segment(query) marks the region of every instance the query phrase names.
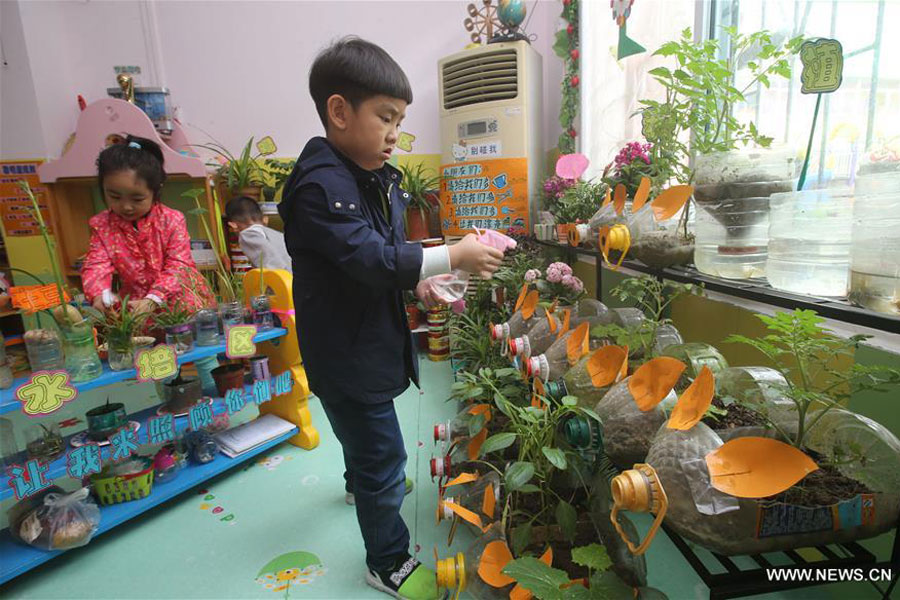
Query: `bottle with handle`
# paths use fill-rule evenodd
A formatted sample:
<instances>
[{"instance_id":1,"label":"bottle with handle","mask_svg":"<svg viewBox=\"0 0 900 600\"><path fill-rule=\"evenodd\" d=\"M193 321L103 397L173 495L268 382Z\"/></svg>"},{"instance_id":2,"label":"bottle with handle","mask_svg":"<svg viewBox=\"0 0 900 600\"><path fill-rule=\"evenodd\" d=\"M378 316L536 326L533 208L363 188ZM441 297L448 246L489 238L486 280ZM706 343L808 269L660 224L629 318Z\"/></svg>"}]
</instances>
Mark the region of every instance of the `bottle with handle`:
<instances>
[{"instance_id":1,"label":"bottle with handle","mask_svg":"<svg viewBox=\"0 0 900 600\"><path fill-rule=\"evenodd\" d=\"M688 185L678 185L665 189L654 199L650 203L642 202L636 197L632 207L632 213L626 216L623 222L601 227L599 233L599 244L602 256L608 265L614 270L618 268L627 255L630 248L645 235L660 228L659 223L672 217L681 209L691 196L693 192L693 187ZM618 262L614 265L609 261L609 253L612 249L621 252ZM618 185L616 193L620 194Z\"/></svg>"},{"instance_id":2,"label":"bottle with handle","mask_svg":"<svg viewBox=\"0 0 900 600\"><path fill-rule=\"evenodd\" d=\"M818 467L808 456L794 447L774 439L757 437L736 438L724 444L717 434L700 421L709 407L714 393L715 383L711 370L705 368L679 399L668 420L654 438L645 462L636 464L613 479L611 486L614 504L610 519L633 554L645 552L663 520L679 534L719 554L753 554L805 545L802 535L759 536L757 531L760 506L756 500L780 494ZM615 519L621 510L655 513L655 519L646 538L640 543L632 542Z\"/></svg>"},{"instance_id":3,"label":"bottle with handle","mask_svg":"<svg viewBox=\"0 0 900 600\"><path fill-rule=\"evenodd\" d=\"M615 194L612 198L608 188L605 198L597 212L589 219L587 224L578 224L569 231L568 240L571 246L586 245L599 247L601 240L601 231L625 220L627 216L624 212L627 192L624 184L618 184L615 189ZM634 199L634 205L640 206L644 204L649 193L651 184L649 178L643 177Z\"/></svg>"}]
</instances>

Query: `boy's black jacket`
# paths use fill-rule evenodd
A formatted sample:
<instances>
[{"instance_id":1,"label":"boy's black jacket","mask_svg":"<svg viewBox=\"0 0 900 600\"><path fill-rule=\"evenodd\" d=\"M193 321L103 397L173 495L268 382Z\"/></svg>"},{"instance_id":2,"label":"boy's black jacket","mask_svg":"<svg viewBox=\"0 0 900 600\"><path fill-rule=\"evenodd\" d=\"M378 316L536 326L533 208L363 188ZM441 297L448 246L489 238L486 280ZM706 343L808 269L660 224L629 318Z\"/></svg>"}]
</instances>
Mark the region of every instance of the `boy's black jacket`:
<instances>
[{"instance_id":1,"label":"boy's black jacket","mask_svg":"<svg viewBox=\"0 0 900 600\"><path fill-rule=\"evenodd\" d=\"M400 188L401 174L389 164L377 171L365 171L339 152L321 136L308 141L286 183L279 209L285 225L285 241L293 262L293 289L299 344L311 391L332 401L344 397L360 402L377 403L391 400L408 388L410 378L418 385L418 366L401 291L416 288L422 263L422 245L406 243L404 221L409 195Z\"/></svg>"}]
</instances>

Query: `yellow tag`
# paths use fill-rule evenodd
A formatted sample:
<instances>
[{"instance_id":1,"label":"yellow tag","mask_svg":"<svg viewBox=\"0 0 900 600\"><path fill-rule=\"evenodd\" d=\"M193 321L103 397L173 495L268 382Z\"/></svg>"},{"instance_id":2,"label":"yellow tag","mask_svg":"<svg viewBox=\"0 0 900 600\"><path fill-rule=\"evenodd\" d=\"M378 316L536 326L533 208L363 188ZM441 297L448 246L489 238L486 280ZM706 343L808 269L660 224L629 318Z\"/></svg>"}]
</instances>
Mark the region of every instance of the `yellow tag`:
<instances>
[{"instance_id":1,"label":"yellow tag","mask_svg":"<svg viewBox=\"0 0 900 600\"><path fill-rule=\"evenodd\" d=\"M396 143L396 147L407 152L412 152L412 143L416 138L416 136L410 133L406 132L401 132Z\"/></svg>"},{"instance_id":2,"label":"yellow tag","mask_svg":"<svg viewBox=\"0 0 900 600\"><path fill-rule=\"evenodd\" d=\"M135 360L135 366L137 370L137 379L142 382L153 381L165 379L176 375L178 370L177 368L176 355L174 348L168 345L161 344L151 349L144 350L139 352Z\"/></svg>"},{"instance_id":3,"label":"yellow tag","mask_svg":"<svg viewBox=\"0 0 900 600\"><path fill-rule=\"evenodd\" d=\"M78 395L77 390L69 385L69 374L64 371L55 371L53 372L38 372L32 375L31 379L16 390L16 398L23 403L23 411L28 415L43 415L51 413L61 408L65 402L75 399Z\"/></svg>"},{"instance_id":4,"label":"yellow tag","mask_svg":"<svg viewBox=\"0 0 900 600\"><path fill-rule=\"evenodd\" d=\"M256 354L256 346L253 339L257 332L257 325L236 325L228 328L226 343L226 355L229 359L246 358Z\"/></svg>"},{"instance_id":5,"label":"yellow tag","mask_svg":"<svg viewBox=\"0 0 900 600\"><path fill-rule=\"evenodd\" d=\"M274 141L271 136L266 136L259 140L256 145L257 149L261 155L269 155L273 154L277 151L277 147Z\"/></svg>"}]
</instances>

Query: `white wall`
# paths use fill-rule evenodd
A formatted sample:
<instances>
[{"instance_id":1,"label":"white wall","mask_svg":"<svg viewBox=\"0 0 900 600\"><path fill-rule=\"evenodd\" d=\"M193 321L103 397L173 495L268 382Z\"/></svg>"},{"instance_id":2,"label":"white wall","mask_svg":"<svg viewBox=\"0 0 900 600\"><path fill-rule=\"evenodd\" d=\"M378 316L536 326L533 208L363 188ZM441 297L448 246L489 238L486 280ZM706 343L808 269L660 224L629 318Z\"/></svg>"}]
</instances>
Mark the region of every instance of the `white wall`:
<instances>
[{"instance_id":1,"label":"white wall","mask_svg":"<svg viewBox=\"0 0 900 600\"><path fill-rule=\"evenodd\" d=\"M414 153L438 153L437 59L460 50L470 41L463 25L467 4L457 1L298 1L294 2L148 1L3 1L3 42L9 56L16 58L16 70L2 69L3 113L7 112L7 88L18 90L12 106L32 103L39 118L19 121L8 131L5 121L0 142L1 155L58 156L78 117L77 94L82 94L89 102L106 96L105 88L115 86L114 65L139 65L143 71L138 85L167 85L193 143L208 141L208 133L234 151L250 136L273 135L281 155L297 154L308 138L322 131L307 89L308 69L316 52L337 36L356 34L382 45L406 71L415 92L404 128L418 137L413 146ZM561 7L555 0L527 2L532 15L527 30L537 36L534 44L545 60L545 146L552 147L558 134L559 82L563 68L550 49ZM28 138L36 138L40 143L29 145Z\"/></svg>"}]
</instances>

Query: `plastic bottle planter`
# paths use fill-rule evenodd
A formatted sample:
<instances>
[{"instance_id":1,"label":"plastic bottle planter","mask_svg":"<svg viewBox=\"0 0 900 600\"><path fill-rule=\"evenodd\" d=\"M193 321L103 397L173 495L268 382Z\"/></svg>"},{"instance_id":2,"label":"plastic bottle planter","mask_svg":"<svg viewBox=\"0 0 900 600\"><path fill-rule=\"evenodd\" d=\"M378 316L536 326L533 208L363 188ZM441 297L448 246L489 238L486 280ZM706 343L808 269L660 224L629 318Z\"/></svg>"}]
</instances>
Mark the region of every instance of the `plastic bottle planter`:
<instances>
[{"instance_id":1,"label":"plastic bottle planter","mask_svg":"<svg viewBox=\"0 0 900 600\"><path fill-rule=\"evenodd\" d=\"M755 554L865 539L895 528L900 502L900 441L881 426L847 411L838 410L818 433L822 449L853 441L867 448L874 448L878 458L852 468L840 467L843 474L865 483L873 493L861 494L829 506L800 505L769 498L790 488L818 467L806 454L778 440L756 437L737 437L725 443L709 427L699 422L713 397L712 375L700 375L679 400L669 420L654 439L644 464L637 464L612 480L614 507L610 520L615 524L619 510L656 513L655 521L645 540L638 544L622 535L632 552L644 553L662 520L680 535L721 555Z\"/></svg>"},{"instance_id":2,"label":"plastic bottle planter","mask_svg":"<svg viewBox=\"0 0 900 600\"><path fill-rule=\"evenodd\" d=\"M73 383L89 381L99 377L103 371L94 341L93 328L86 322L81 322L63 330L65 345L65 367L68 372Z\"/></svg>"},{"instance_id":3,"label":"plastic bottle planter","mask_svg":"<svg viewBox=\"0 0 900 600\"><path fill-rule=\"evenodd\" d=\"M457 599L462 591L467 591L469 596L481 600L506 600L524 595L522 588L515 584L515 580L502 572L513 557L499 526L494 524L482 536L478 537L465 553L457 553L455 557L439 560L436 564L436 573L437 585L440 590L448 590L451 597ZM550 551L540 558L545 563L550 564Z\"/></svg>"},{"instance_id":4,"label":"plastic bottle planter","mask_svg":"<svg viewBox=\"0 0 900 600\"><path fill-rule=\"evenodd\" d=\"M546 383L546 394L557 400L566 395L571 395L577 397L578 405L587 408L593 408L603 397L612 385L626 377L628 368L627 352L625 348L617 346L604 346L583 357L570 369L566 373L561 381Z\"/></svg>"},{"instance_id":5,"label":"plastic bottle planter","mask_svg":"<svg viewBox=\"0 0 900 600\"><path fill-rule=\"evenodd\" d=\"M533 318L543 316L546 312L543 308L538 307L539 295L537 290L527 291L527 285L522 288L514 309L514 313L506 323L496 325L490 324L490 333L493 341L501 341L505 347L507 340L523 335L532 325L537 323ZM503 352L507 352L504 346Z\"/></svg>"},{"instance_id":6,"label":"plastic bottle planter","mask_svg":"<svg viewBox=\"0 0 900 600\"><path fill-rule=\"evenodd\" d=\"M498 519L501 511L500 498L501 483L499 475L493 470L481 476L473 473L463 473L453 479L439 489L439 498L437 508L437 522L448 521L454 522L447 543L451 545L456 526L460 520L470 525L476 535L481 535L486 527Z\"/></svg>"},{"instance_id":7,"label":"plastic bottle planter","mask_svg":"<svg viewBox=\"0 0 900 600\"><path fill-rule=\"evenodd\" d=\"M430 469L432 478L451 478L455 477L467 469L471 462L479 458L482 446L487 437L487 428L485 427L477 435L451 444L446 455L430 459Z\"/></svg>"},{"instance_id":8,"label":"plastic bottle planter","mask_svg":"<svg viewBox=\"0 0 900 600\"><path fill-rule=\"evenodd\" d=\"M738 401L743 406L751 409L760 415L761 424L757 426L742 426L729 429L713 428L724 442L733 438L751 435L777 437L777 431L764 423L774 422L790 435L797 435L798 415L796 404L784 395L789 384L779 371L764 367L729 367L716 374L716 396L723 399L728 398Z\"/></svg>"},{"instance_id":9,"label":"plastic bottle planter","mask_svg":"<svg viewBox=\"0 0 900 600\"><path fill-rule=\"evenodd\" d=\"M540 317L533 319L534 323L524 335L508 339L508 349L510 357L518 357L527 358L544 353L552 344L569 330L572 324L572 307L558 307L552 312L546 312Z\"/></svg>"},{"instance_id":10,"label":"plastic bottle planter","mask_svg":"<svg viewBox=\"0 0 900 600\"><path fill-rule=\"evenodd\" d=\"M668 347L676 345L683 344L683 339L676 327L670 324L664 324L657 328L654 336L653 351L654 355L661 355Z\"/></svg>"},{"instance_id":11,"label":"plastic bottle planter","mask_svg":"<svg viewBox=\"0 0 900 600\"><path fill-rule=\"evenodd\" d=\"M709 368L715 374L728 367L727 361L715 347L704 343L693 342L671 345L665 348L663 355L678 359L687 366L680 381L676 385L676 390L684 390L694 378L696 378L704 366Z\"/></svg>"},{"instance_id":12,"label":"plastic bottle planter","mask_svg":"<svg viewBox=\"0 0 900 600\"><path fill-rule=\"evenodd\" d=\"M900 261L895 257L900 256L900 172L882 173L857 176L855 191L856 197L853 209L850 282L850 299L855 303L878 312L900 316Z\"/></svg>"},{"instance_id":13,"label":"plastic bottle planter","mask_svg":"<svg viewBox=\"0 0 900 600\"><path fill-rule=\"evenodd\" d=\"M492 417L489 404L478 404L469 406L464 409L452 419L444 423L435 424L433 430L433 438L435 443L442 442L446 444L468 440L473 434L477 434Z\"/></svg>"},{"instance_id":14,"label":"plastic bottle planter","mask_svg":"<svg viewBox=\"0 0 900 600\"><path fill-rule=\"evenodd\" d=\"M266 295L251 297L250 303L253 314L253 323L257 325L258 331L262 331L272 329L274 325L273 315L271 311L271 305L269 297Z\"/></svg>"},{"instance_id":15,"label":"plastic bottle planter","mask_svg":"<svg viewBox=\"0 0 900 600\"><path fill-rule=\"evenodd\" d=\"M220 344L219 329L219 316L217 310L213 308L204 308L196 312L194 319L196 332L196 344L199 346L211 346Z\"/></svg>"},{"instance_id":16,"label":"plastic bottle planter","mask_svg":"<svg viewBox=\"0 0 900 600\"><path fill-rule=\"evenodd\" d=\"M566 333L552 344L544 354L529 358L524 362L526 375L531 378L540 379L544 382L558 380L590 350L589 330L591 325L587 322L583 322L574 329Z\"/></svg>"},{"instance_id":17,"label":"plastic bottle planter","mask_svg":"<svg viewBox=\"0 0 900 600\"><path fill-rule=\"evenodd\" d=\"M177 325L169 326L165 328L165 334L166 344L174 346L176 354L180 355L190 351L194 348L194 333L192 323L184 323Z\"/></svg>"},{"instance_id":18,"label":"plastic bottle planter","mask_svg":"<svg viewBox=\"0 0 900 600\"><path fill-rule=\"evenodd\" d=\"M240 302L235 301L233 302L228 302L220 303L219 308L219 312L223 327L223 331L229 327L243 324L244 317L243 312L243 308Z\"/></svg>"},{"instance_id":19,"label":"plastic bottle planter","mask_svg":"<svg viewBox=\"0 0 900 600\"><path fill-rule=\"evenodd\" d=\"M665 405L676 400L673 388L686 367L683 363L668 357L659 357L649 361L637 369L634 374L614 385L592 408L600 418L601 424L583 417L573 417L572 432L592 429L590 440L602 439L605 453L614 464L626 467L644 460L654 437L666 418ZM614 355L610 352L607 369L611 371L615 369ZM578 448L584 448L585 439L583 435L576 440ZM625 351L620 348L619 355Z\"/></svg>"},{"instance_id":20,"label":"plastic bottle planter","mask_svg":"<svg viewBox=\"0 0 900 600\"><path fill-rule=\"evenodd\" d=\"M611 322L612 318L610 309L606 305L599 301L591 298L585 298L577 302L575 308L573 316L578 320L591 317L595 317L599 318L601 323Z\"/></svg>"},{"instance_id":21,"label":"plastic bottle planter","mask_svg":"<svg viewBox=\"0 0 900 600\"><path fill-rule=\"evenodd\" d=\"M62 370L65 364L62 343L56 331L51 329L34 329L26 332L23 336L30 365L32 372Z\"/></svg>"}]
</instances>

